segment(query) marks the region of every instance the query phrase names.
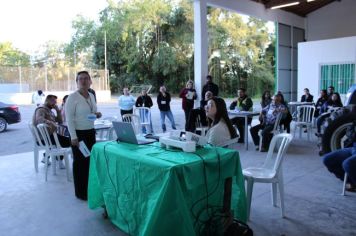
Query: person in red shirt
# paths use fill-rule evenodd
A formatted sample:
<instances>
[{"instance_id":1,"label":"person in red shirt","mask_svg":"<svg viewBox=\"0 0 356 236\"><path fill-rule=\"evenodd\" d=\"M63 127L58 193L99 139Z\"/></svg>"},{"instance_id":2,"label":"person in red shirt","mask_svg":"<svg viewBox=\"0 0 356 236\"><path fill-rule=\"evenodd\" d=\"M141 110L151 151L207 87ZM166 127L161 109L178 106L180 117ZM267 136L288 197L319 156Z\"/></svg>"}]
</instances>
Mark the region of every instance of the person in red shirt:
<instances>
[{"instance_id":1,"label":"person in red shirt","mask_svg":"<svg viewBox=\"0 0 356 236\"><path fill-rule=\"evenodd\" d=\"M192 80L190 80L186 83L186 87L185 88L181 90L179 97L182 98L182 107L184 111L185 115L185 130L188 130L188 121L191 110L194 108L194 101L197 97L196 90L194 89L194 85Z\"/></svg>"}]
</instances>

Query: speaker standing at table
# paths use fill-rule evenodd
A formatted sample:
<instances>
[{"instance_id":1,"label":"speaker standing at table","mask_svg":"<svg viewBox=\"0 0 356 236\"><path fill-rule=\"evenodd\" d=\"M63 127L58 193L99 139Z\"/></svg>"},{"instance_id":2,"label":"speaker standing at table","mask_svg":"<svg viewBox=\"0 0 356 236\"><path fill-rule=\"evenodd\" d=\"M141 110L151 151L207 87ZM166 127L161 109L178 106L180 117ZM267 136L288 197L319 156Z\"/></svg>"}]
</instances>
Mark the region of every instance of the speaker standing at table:
<instances>
[{"instance_id":1,"label":"speaker standing at table","mask_svg":"<svg viewBox=\"0 0 356 236\"><path fill-rule=\"evenodd\" d=\"M96 142L94 124L94 120L101 117L101 113L97 112L97 108L94 96L93 94L88 92L91 82L91 77L87 71L81 71L77 73L76 81L78 89L77 91L69 95L65 108L67 123L71 139L71 144L73 155L73 172L75 193L76 197L82 200L87 200L87 194L89 170L90 156L85 158L79 149L79 142L82 140L90 151Z\"/></svg>"}]
</instances>

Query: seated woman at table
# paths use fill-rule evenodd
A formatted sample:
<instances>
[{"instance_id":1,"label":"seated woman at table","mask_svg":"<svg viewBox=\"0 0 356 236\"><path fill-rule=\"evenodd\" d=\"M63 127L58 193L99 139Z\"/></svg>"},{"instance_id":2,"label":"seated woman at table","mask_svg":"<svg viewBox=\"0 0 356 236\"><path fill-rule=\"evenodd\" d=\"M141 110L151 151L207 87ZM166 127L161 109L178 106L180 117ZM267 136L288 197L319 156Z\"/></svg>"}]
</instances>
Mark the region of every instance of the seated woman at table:
<instances>
[{"instance_id":1,"label":"seated woman at table","mask_svg":"<svg viewBox=\"0 0 356 236\"><path fill-rule=\"evenodd\" d=\"M226 143L232 139L238 137L236 131L233 126L228 116L228 114L225 101L219 97L212 97L208 102L205 108L207 117L212 119L211 126L206 135L208 142L209 143L215 146L225 146Z\"/></svg>"},{"instance_id":2,"label":"seated woman at table","mask_svg":"<svg viewBox=\"0 0 356 236\"><path fill-rule=\"evenodd\" d=\"M313 95L311 95L308 88L305 88L304 91L304 95L302 95L301 100L301 102L313 102Z\"/></svg>"},{"instance_id":3,"label":"seated woman at table","mask_svg":"<svg viewBox=\"0 0 356 236\"><path fill-rule=\"evenodd\" d=\"M319 117L321 108L328 99L327 90L324 89L320 91L320 96L317 101L315 105L315 110L314 117Z\"/></svg>"},{"instance_id":4,"label":"seated woman at table","mask_svg":"<svg viewBox=\"0 0 356 236\"><path fill-rule=\"evenodd\" d=\"M324 103L320 110L320 114L321 114L317 120L317 136L320 136L321 126L325 120L330 115L329 111L338 107L343 107L343 106L339 93L333 93L331 99Z\"/></svg>"}]
</instances>

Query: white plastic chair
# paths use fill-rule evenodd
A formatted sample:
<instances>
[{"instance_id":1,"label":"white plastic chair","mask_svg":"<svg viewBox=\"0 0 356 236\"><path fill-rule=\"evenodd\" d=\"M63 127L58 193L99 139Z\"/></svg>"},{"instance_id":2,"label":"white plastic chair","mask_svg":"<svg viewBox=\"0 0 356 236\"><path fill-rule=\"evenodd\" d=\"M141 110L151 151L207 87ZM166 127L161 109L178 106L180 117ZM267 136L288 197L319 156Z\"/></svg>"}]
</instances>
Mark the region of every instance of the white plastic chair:
<instances>
[{"instance_id":1,"label":"white plastic chair","mask_svg":"<svg viewBox=\"0 0 356 236\"><path fill-rule=\"evenodd\" d=\"M124 114L122 117L122 121L124 122L131 123L134 129L136 135L141 133L141 127L140 120L139 116L132 114Z\"/></svg>"},{"instance_id":2,"label":"white plastic chair","mask_svg":"<svg viewBox=\"0 0 356 236\"><path fill-rule=\"evenodd\" d=\"M255 182L266 183L272 183L272 202L273 206L276 206L276 202L277 186L278 186L280 196L281 214L284 218L284 191L283 180L282 165L284 157L289 145L292 140L292 134L282 133L274 136L271 142L268 153L267 152L267 157L262 167L252 167L244 169L243 172L244 177L247 182L247 208L248 220L250 215L251 203L253 186ZM274 151L276 147L277 152Z\"/></svg>"},{"instance_id":3,"label":"white plastic chair","mask_svg":"<svg viewBox=\"0 0 356 236\"><path fill-rule=\"evenodd\" d=\"M240 137L236 137L236 138L231 139L220 145L221 147L228 148L232 148L232 146L238 142L239 138Z\"/></svg>"},{"instance_id":4,"label":"white plastic chair","mask_svg":"<svg viewBox=\"0 0 356 236\"><path fill-rule=\"evenodd\" d=\"M67 156L72 155L72 153L71 148L62 148L60 144L56 132L53 133L55 143L52 143L49 132L48 131L48 126L45 124L38 124L37 127L45 144L46 152L51 158L52 162L53 174L56 175L56 157L64 156L65 166L66 168L67 180L70 181L70 170L69 157ZM47 182L48 164L48 158L46 158L45 169L45 179Z\"/></svg>"},{"instance_id":5,"label":"white plastic chair","mask_svg":"<svg viewBox=\"0 0 356 236\"><path fill-rule=\"evenodd\" d=\"M144 107L136 107L134 110L134 115L136 115L139 117L140 121L140 128L145 127L147 133L152 133L151 126L151 112L150 108Z\"/></svg>"},{"instance_id":6,"label":"white plastic chair","mask_svg":"<svg viewBox=\"0 0 356 236\"><path fill-rule=\"evenodd\" d=\"M44 150L46 151L46 148L44 144L43 145L40 137L41 137L36 128L32 123L33 122L29 122L28 125L32 135L34 147L34 163L35 171L38 173L39 152L40 150ZM45 159L48 159L48 156L46 152L44 153ZM48 164L47 162L46 164Z\"/></svg>"},{"instance_id":7,"label":"white plastic chair","mask_svg":"<svg viewBox=\"0 0 356 236\"><path fill-rule=\"evenodd\" d=\"M297 121L295 122L294 137L297 129L298 127L299 129L299 138L303 137L302 136L302 131L305 126L307 130L308 140L309 141L312 134L313 122L314 124L313 120L315 111L315 106L309 105L303 105L297 107Z\"/></svg>"},{"instance_id":8,"label":"white plastic chair","mask_svg":"<svg viewBox=\"0 0 356 236\"><path fill-rule=\"evenodd\" d=\"M277 134L282 133L281 127L280 126L280 122L282 118L283 114L281 113L279 113L276 118L274 125L273 130L270 132L273 136ZM261 152L262 146L262 142L263 138L262 134L262 130L259 130L258 134L260 139L259 140L259 149Z\"/></svg>"},{"instance_id":9,"label":"white plastic chair","mask_svg":"<svg viewBox=\"0 0 356 236\"><path fill-rule=\"evenodd\" d=\"M200 131L200 135L203 136L205 136L209 128L208 126L203 126L200 119L200 115L197 115L196 120L196 131Z\"/></svg>"}]
</instances>

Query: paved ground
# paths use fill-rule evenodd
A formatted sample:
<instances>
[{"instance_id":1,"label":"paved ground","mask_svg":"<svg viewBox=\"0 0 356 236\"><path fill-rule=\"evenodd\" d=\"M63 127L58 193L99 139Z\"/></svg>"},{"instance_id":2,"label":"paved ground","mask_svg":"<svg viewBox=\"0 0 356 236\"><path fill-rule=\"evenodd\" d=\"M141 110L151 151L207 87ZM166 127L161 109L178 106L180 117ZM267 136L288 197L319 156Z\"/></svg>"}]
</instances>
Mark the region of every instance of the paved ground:
<instances>
[{"instance_id":1,"label":"paved ground","mask_svg":"<svg viewBox=\"0 0 356 236\"><path fill-rule=\"evenodd\" d=\"M280 218L280 209L271 205L270 184L255 184L253 194L250 226L254 231L255 236L316 236L352 236L356 235L356 203L356 193L350 193L346 196L340 196L342 183L325 170L315 148L315 142L294 139L291 145L284 163L285 195L285 206L286 218ZM50 169L48 182L44 182L44 165L40 164L39 173L35 173L33 165L33 152L5 156L0 156L0 235L13 236L25 235L30 236L61 235L72 236L82 235L93 236L126 236L123 232L107 220L101 218L102 209L90 210L85 202L79 200L74 197L73 182L67 182L65 170L57 170L57 176L53 176ZM245 151L241 145L236 145L235 149L239 151L242 167L259 166L265 160L265 153L253 151Z\"/></svg>"}]
</instances>

